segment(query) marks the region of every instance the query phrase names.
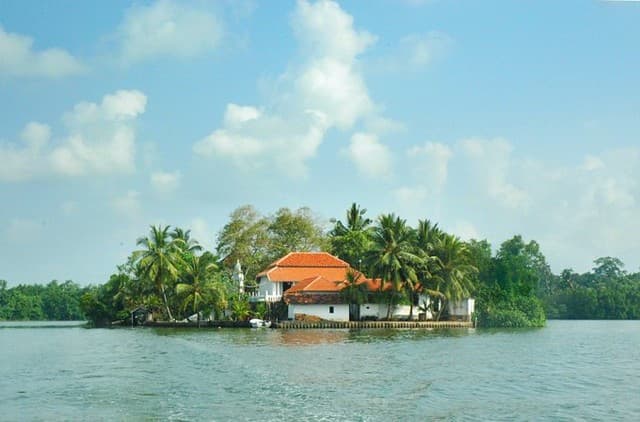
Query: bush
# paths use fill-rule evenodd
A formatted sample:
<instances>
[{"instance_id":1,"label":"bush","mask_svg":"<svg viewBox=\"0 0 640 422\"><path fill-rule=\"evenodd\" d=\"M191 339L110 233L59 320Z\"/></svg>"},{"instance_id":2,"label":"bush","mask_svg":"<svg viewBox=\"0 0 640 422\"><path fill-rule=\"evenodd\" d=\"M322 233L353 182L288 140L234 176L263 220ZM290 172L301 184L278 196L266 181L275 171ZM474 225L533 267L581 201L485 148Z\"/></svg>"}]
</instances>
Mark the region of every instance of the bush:
<instances>
[{"instance_id":1,"label":"bush","mask_svg":"<svg viewBox=\"0 0 640 422\"><path fill-rule=\"evenodd\" d=\"M541 327L545 325L546 319L543 307L538 299L534 297L517 297L509 301L505 301L489 305L482 302L478 304L478 327L514 328Z\"/></svg>"}]
</instances>

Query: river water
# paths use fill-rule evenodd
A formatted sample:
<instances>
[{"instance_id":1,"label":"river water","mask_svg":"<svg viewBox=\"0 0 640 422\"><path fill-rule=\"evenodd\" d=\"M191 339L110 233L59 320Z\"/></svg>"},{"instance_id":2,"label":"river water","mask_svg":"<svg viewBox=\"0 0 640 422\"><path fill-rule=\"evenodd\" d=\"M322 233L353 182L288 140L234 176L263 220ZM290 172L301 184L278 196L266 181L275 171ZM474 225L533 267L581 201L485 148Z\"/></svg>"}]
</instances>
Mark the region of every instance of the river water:
<instances>
[{"instance_id":1,"label":"river water","mask_svg":"<svg viewBox=\"0 0 640 422\"><path fill-rule=\"evenodd\" d=\"M53 327L49 324L19 323L0 323L0 420L293 420L344 420L361 421L436 420L640 420L640 321L550 321L544 330L328 330L214 329L192 330L160 329L87 329L76 326Z\"/></svg>"}]
</instances>

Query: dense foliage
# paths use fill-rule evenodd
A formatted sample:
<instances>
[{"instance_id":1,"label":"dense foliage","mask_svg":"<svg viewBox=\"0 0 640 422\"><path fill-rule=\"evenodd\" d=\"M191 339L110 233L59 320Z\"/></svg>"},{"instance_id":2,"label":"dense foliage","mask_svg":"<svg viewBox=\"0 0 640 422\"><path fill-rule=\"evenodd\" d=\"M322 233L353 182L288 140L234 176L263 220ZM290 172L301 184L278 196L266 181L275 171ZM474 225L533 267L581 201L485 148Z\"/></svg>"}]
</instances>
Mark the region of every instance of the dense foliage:
<instances>
[{"instance_id":1,"label":"dense foliage","mask_svg":"<svg viewBox=\"0 0 640 422\"><path fill-rule=\"evenodd\" d=\"M393 214L382 215L373 220L366 217L366 210L354 203L347 211L345 221L331 220L332 226L327 230L307 207L292 211L284 207L266 218L249 205L237 208L217 236L216 254L204 250L188 231L168 226L152 226L148 234L137 241L138 247L104 285L81 287L69 281L60 284L54 280L47 285L21 285L8 289L5 281L0 281L0 319L19 320L36 319L69 320L87 318L95 325L105 325L115 320L127 320L130 310L142 307L153 312L156 318L180 320L193 315L237 320L286 313L284 309L252 305L231 276L236 261L243 263L247 290L255 289L255 275L271 262L292 251L311 251L326 250L342 258L356 270L348 276L342 296L348 303L359 304L372 300L388 305L388 318L394 305L405 304L418 307L420 312L430 311L436 319L447 318L447 304L468 297L476 297L476 322L482 327L543 327L547 318L580 319L640 319L640 273L627 273L621 260L609 257L598 258L591 273L578 274L568 269L557 275L553 275L537 241L526 241L518 235L503 242L494 254L487 240L464 242L425 218L412 228L401 218ZM378 283L379 291L372 294L357 281L363 274L386 283ZM420 295L430 296L430 303L417 303Z\"/></svg>"},{"instance_id":2,"label":"dense foliage","mask_svg":"<svg viewBox=\"0 0 640 422\"><path fill-rule=\"evenodd\" d=\"M85 290L70 280L60 284L56 281L52 281L46 285L19 285L8 289L6 280L0 280L0 320L84 320L84 315L80 307L80 299Z\"/></svg>"},{"instance_id":3,"label":"dense foliage","mask_svg":"<svg viewBox=\"0 0 640 422\"><path fill-rule=\"evenodd\" d=\"M324 228L308 207L304 207L294 211L287 208L281 208L272 216L262 216L252 205L246 205L238 208L231 214L230 220L220 231L217 238L217 253L222 259L224 266L231 267L239 260L245 268L246 281L250 283L255 280L255 275L270 263L292 251L328 250L328 240L324 232Z\"/></svg>"},{"instance_id":4,"label":"dense foliage","mask_svg":"<svg viewBox=\"0 0 640 422\"><path fill-rule=\"evenodd\" d=\"M542 293L545 309L549 318L568 319L640 319L640 273L627 273L624 269L624 265L619 259L610 257L603 257L594 261L595 266L592 271L582 274L578 274L569 269L563 271L560 276L554 276L549 284Z\"/></svg>"}]
</instances>

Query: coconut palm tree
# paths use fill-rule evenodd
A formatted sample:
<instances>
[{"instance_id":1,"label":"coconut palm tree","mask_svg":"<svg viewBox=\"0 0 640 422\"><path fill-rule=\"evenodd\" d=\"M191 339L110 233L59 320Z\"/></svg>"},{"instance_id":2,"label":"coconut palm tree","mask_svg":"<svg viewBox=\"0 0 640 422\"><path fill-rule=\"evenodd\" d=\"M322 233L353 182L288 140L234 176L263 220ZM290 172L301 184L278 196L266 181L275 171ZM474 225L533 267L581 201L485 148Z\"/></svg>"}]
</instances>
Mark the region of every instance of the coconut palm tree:
<instances>
[{"instance_id":1,"label":"coconut palm tree","mask_svg":"<svg viewBox=\"0 0 640 422\"><path fill-rule=\"evenodd\" d=\"M473 281L473 275L479 270L471 264L469 250L466 243L462 242L458 237L448 234L443 234L436 243L434 251L440 261L435 273L436 285L435 290L440 293L439 297L440 305L437 315L438 320L447 302L460 300L466 297L469 297L474 288Z\"/></svg>"},{"instance_id":2,"label":"coconut palm tree","mask_svg":"<svg viewBox=\"0 0 640 422\"><path fill-rule=\"evenodd\" d=\"M183 311L190 307L192 312L198 315L198 322L200 318L201 305L209 305L217 311L222 308L226 307L226 294L225 287L218 277L219 269L216 263L217 258L207 251L201 256L194 255L184 263L184 272L179 283L176 286L176 293L182 299Z\"/></svg>"},{"instance_id":3,"label":"coconut palm tree","mask_svg":"<svg viewBox=\"0 0 640 422\"><path fill-rule=\"evenodd\" d=\"M171 237L169 233L170 226L151 226L149 236L137 239L137 245L145 248L138 250L133 253L133 257L139 268L141 276L152 282L156 289L161 295L166 312L169 319L174 320L168 303L166 294L167 286L175 282L178 276L178 267L181 262L181 258L177 244Z\"/></svg>"},{"instance_id":4,"label":"coconut palm tree","mask_svg":"<svg viewBox=\"0 0 640 422\"><path fill-rule=\"evenodd\" d=\"M350 269L346 276L346 280L339 282L344 285L340 291L340 298L349 304L349 309L350 319L352 318L359 319L359 306L367 302L369 295L369 291L366 283L361 282L362 280L362 273Z\"/></svg>"},{"instance_id":5,"label":"coconut palm tree","mask_svg":"<svg viewBox=\"0 0 640 422\"><path fill-rule=\"evenodd\" d=\"M335 222L334 228L330 232L332 253L349 263L353 267L360 269L361 263L370 242L371 226L372 221L364 216L367 210L354 203L353 203L346 213L346 224L339 220Z\"/></svg>"},{"instance_id":6,"label":"coconut palm tree","mask_svg":"<svg viewBox=\"0 0 640 422\"><path fill-rule=\"evenodd\" d=\"M413 289L417 281L415 266L421 259L414 254L412 241L413 233L407 225L405 220L401 219L393 214L379 216L377 225L373 228L372 241L372 246L367 256L367 264L372 276L381 280L380 287L381 293L385 287L385 283L391 283L391 291L389 297L395 296L405 288ZM388 300L387 320L391 315L392 300ZM413 306L413 301L411 301L411 308L410 317L412 316Z\"/></svg>"},{"instance_id":7,"label":"coconut palm tree","mask_svg":"<svg viewBox=\"0 0 640 422\"><path fill-rule=\"evenodd\" d=\"M181 228L176 227L170 234L171 238L175 241L180 249L184 252L188 252L194 254L203 250L202 246L195 239L191 238L191 230L186 230L186 231Z\"/></svg>"},{"instance_id":8,"label":"coconut palm tree","mask_svg":"<svg viewBox=\"0 0 640 422\"><path fill-rule=\"evenodd\" d=\"M424 220L419 220L417 229L415 230L414 243L414 252L420 259L415 268L418 281L416 290L412 292L413 298L421 293L425 293L431 297L438 300L443 294L436 289L440 282L438 271L441 265L440 259L435 252L436 246L444 233L439 228L437 224L432 224L430 220L426 219ZM423 310L426 311L427 303L423 304Z\"/></svg>"}]
</instances>

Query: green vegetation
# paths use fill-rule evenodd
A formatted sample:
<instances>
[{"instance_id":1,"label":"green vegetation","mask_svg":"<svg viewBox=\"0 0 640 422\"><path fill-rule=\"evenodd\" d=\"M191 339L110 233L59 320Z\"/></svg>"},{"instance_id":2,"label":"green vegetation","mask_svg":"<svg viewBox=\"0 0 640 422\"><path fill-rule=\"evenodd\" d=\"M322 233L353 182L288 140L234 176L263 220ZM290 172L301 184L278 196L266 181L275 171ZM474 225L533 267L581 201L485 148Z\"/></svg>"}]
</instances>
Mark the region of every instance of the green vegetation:
<instances>
[{"instance_id":1,"label":"green vegetation","mask_svg":"<svg viewBox=\"0 0 640 422\"><path fill-rule=\"evenodd\" d=\"M286 307L281 304L268 308L263 304L251 304L232 279L232 269L237 260L244 265L247 290L255 289L255 275L270 263L291 251L328 251L349 263L356 271L349 274L342 292L343 299L354 305L373 300L387 305L387 318L396 304L406 304L423 312L430 311L435 319L447 318L448 304L467 297L476 297L476 321L480 327L543 327L547 318L576 319L640 319L640 273L627 273L620 259L608 257L598 258L591 273L578 274L569 269L556 276L552 273L537 242L524 240L519 234L503 242L495 253L487 240L463 241L428 220L420 220L415 228L394 214L381 215L374 221L366 217L366 209L354 204L347 210L345 222L333 219L328 231L307 207L293 211L283 207L272 216L262 216L250 205L240 207L231 214L230 220L218 234L216 252L205 251L187 230L165 226L152 226L147 236L137 239L138 247L103 285L82 288L70 281L60 284L54 280L47 285L21 285L7 289L7 282L0 280L0 320L70 320L87 318L96 326L106 325L115 320L127 320L130 310L140 307L153 311L156 319L181 320L192 315L221 319L244 320L250 317L286 316ZM379 291L372 295L359 282L362 273L386 283L378 283ZM418 303L419 295L429 295L430 303Z\"/></svg>"},{"instance_id":2,"label":"green vegetation","mask_svg":"<svg viewBox=\"0 0 640 422\"><path fill-rule=\"evenodd\" d=\"M46 285L19 285L8 289L6 280L0 280L0 320L84 320L84 315L80 307L80 299L85 290L70 280L60 284L55 280Z\"/></svg>"}]
</instances>

